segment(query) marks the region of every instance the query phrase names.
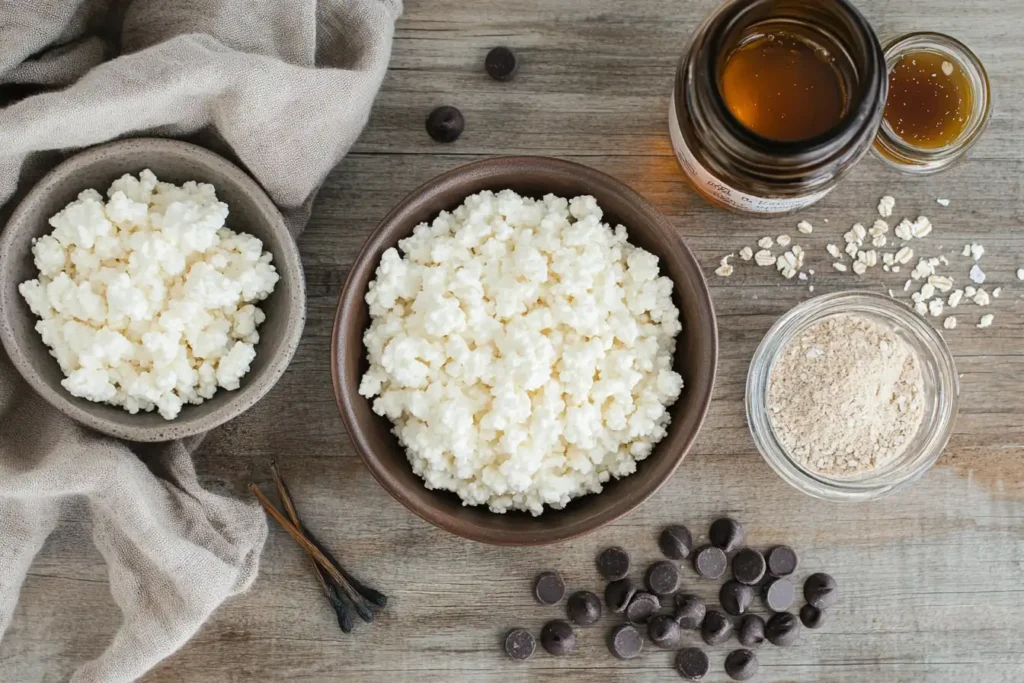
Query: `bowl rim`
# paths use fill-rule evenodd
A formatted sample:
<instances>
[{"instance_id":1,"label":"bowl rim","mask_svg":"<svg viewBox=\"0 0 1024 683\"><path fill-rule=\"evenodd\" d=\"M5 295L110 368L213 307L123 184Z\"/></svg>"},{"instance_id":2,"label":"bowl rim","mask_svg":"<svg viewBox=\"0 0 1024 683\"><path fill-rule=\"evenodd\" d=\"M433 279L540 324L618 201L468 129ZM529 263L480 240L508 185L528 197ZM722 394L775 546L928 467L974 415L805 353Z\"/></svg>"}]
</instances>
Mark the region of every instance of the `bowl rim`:
<instances>
[{"instance_id":1,"label":"bowl rim","mask_svg":"<svg viewBox=\"0 0 1024 683\"><path fill-rule=\"evenodd\" d=\"M672 477L691 449L706 419L716 381L719 350L718 326L710 291L699 262L662 212L622 181L588 166L553 157L522 155L492 157L464 164L429 179L404 196L372 230L352 262L340 295L332 332L331 347L331 375L336 402L351 443L374 478L389 494L410 511L434 526L460 537L490 545L519 547L548 545L583 536L627 514L649 499ZM453 521L448 514L407 494L402 484L375 454L355 415L352 402L363 397L350 395L340 389L350 378L341 361L340 332L363 304L365 291L355 291L356 274L377 268L377 262L370 263L370 257L399 222L408 220L436 195L457 187L469 177L491 176L496 180L518 170L546 176L567 175L588 184L595 192L617 194L629 200L639 212L648 216L651 227L668 244L676 244L683 264L694 273L698 286L693 292L698 307L703 309L710 324L710 339L704 359L710 368L707 384L696 398L694 428L683 440L675 456L663 462L663 476L653 478L633 495L597 511L571 525L553 530L513 531L501 532L464 520ZM364 353L365 347L360 336L360 354Z\"/></svg>"},{"instance_id":2,"label":"bowl rim","mask_svg":"<svg viewBox=\"0 0 1024 683\"><path fill-rule=\"evenodd\" d=\"M69 394L55 390L44 381L32 359L16 341L7 325L0 323L0 342L10 357L16 369L32 390L52 406L78 423L112 437L138 442L154 442L175 440L207 432L237 417L249 409L270 391L284 373L295 353L305 324L305 281L298 247L277 207L256 180L244 169L205 147L171 138L149 137L132 137L92 146L72 154L51 169L26 192L0 232L0 262L4 261L16 238L13 231L6 228L22 218L29 209L29 205L42 188L60 181L69 168L91 162L96 158L123 147L147 146L148 151L178 153L201 165L213 168L234 179L246 195L251 197L273 226L290 237L283 241L284 253L273 253L276 264L286 263L289 272L295 273L297 311L293 302L286 320L280 361L269 365L260 383L245 385L230 393L230 400L213 409L202 418L191 421L170 420L158 426L110 425L109 421L92 413ZM0 308L17 304L6 299L6 287L0 287ZM247 404L238 410L240 400Z\"/></svg>"}]
</instances>

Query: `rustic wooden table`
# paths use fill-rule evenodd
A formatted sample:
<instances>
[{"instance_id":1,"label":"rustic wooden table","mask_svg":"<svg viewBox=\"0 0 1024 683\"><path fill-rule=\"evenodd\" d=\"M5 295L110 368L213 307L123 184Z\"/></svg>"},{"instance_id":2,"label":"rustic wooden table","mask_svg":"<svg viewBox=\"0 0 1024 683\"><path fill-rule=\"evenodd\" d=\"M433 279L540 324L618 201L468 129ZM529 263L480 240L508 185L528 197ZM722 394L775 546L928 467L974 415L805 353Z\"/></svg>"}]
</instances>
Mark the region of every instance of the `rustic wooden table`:
<instances>
[{"instance_id":1,"label":"rustic wooden table","mask_svg":"<svg viewBox=\"0 0 1024 683\"><path fill-rule=\"evenodd\" d=\"M990 129L970 160L948 173L926 180L900 178L868 159L832 195L803 214L818 228L802 241L816 270L816 294L854 287L901 292L904 277L874 269L862 278L830 271L824 249L856 221L871 221L879 196L894 194L899 215L929 214L937 228L927 244L950 255L971 240L985 245L984 268L1005 293L985 311L996 314L991 329L975 330L980 308L960 308L960 327L946 334L962 374L961 410L953 440L938 465L912 488L877 503L842 506L818 502L788 487L761 461L747 431L742 400L747 366L758 341L781 313L812 296L802 283L784 281L772 270L743 263L729 280L711 275L720 257L769 234L795 233L795 219L753 221L710 208L687 186L672 154L666 128L668 97L678 57L695 25L717 4L714 0L479 0L412 0L398 26L392 64L368 128L356 147L328 179L300 244L307 273L309 318L302 344L286 377L254 410L212 435L196 462L209 484L240 488L252 475L266 483L268 460L279 459L311 527L344 555L351 569L390 592L394 602L374 626L341 635L298 547L273 526L254 589L219 609L191 643L144 679L153 682L294 681L671 681L673 653L654 650L629 663L612 659L603 643L609 624L581 631L578 652L560 660L540 653L527 664L512 664L500 650L501 637L514 624L538 630L561 609L539 607L530 596L531 579L541 568L559 568L573 588L601 589L593 556L609 543L631 548L638 568L657 557L656 533L666 523L683 522L702 535L713 518L726 512L744 520L757 547L786 541L801 552L799 579L818 569L833 573L843 593L825 628L805 634L796 648L761 647L759 681L1021 681L1024 677L1024 341L1024 285L1013 272L1024 265L1024 59L1019 34L1024 5L1010 0L862 0L858 5L883 36L924 29L948 32L974 47L989 70L996 106ZM643 507L588 537L548 548L503 549L461 541L412 516L375 483L350 446L335 406L328 369L330 336L337 297L353 257L373 226L404 194L434 175L478 158L511 153L555 155L594 166L630 184L665 212L707 269L719 318L722 354L713 405L698 442L679 472ZM108 591L105 564L90 542L87 524L66 520L30 571L13 623L0 649L0 680L21 683L64 680L76 665L99 654L121 616ZM466 134L454 145L435 145L422 130L425 113L441 103L457 105L467 118ZM523 63L514 83L492 83L481 70L486 50L501 43L515 48ZM697 583L691 568L684 569L686 583L712 601L718 584ZM726 647L713 648L711 681L722 681ZM966 260L954 258L955 270L964 279ZM938 196L952 199L948 210L934 203Z\"/></svg>"}]
</instances>

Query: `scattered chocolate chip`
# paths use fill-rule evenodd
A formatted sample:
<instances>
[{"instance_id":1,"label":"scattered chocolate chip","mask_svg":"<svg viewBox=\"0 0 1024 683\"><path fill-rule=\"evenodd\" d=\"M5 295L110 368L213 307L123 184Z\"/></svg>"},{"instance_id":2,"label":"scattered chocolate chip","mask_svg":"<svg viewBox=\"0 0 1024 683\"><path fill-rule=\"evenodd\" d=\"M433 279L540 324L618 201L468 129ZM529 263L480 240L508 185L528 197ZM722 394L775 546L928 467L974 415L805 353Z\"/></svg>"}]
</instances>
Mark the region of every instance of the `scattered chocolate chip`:
<instances>
[{"instance_id":1,"label":"scattered chocolate chip","mask_svg":"<svg viewBox=\"0 0 1024 683\"><path fill-rule=\"evenodd\" d=\"M610 581L614 581L625 578L629 572L631 564L630 557L626 550L620 547L609 547L600 553L597 559L597 567L600 574L606 579Z\"/></svg>"},{"instance_id":2,"label":"scattered chocolate chip","mask_svg":"<svg viewBox=\"0 0 1024 683\"><path fill-rule=\"evenodd\" d=\"M824 610L834 605L837 601L839 596L837 586L835 581L830 575L823 573L816 573L808 577L804 584L804 595L807 602L817 608Z\"/></svg>"},{"instance_id":3,"label":"scattered chocolate chip","mask_svg":"<svg viewBox=\"0 0 1024 683\"><path fill-rule=\"evenodd\" d=\"M756 655L750 649L738 649L727 655L725 662L725 672L733 679L739 681L743 681L751 679L758 672L759 666Z\"/></svg>"},{"instance_id":4,"label":"scattered chocolate chip","mask_svg":"<svg viewBox=\"0 0 1024 683\"><path fill-rule=\"evenodd\" d=\"M731 620L724 614L716 610L709 610L706 614L705 618L701 626L701 634L704 641L709 645L718 645L727 641L732 634L734 626Z\"/></svg>"},{"instance_id":5,"label":"scattered chocolate chip","mask_svg":"<svg viewBox=\"0 0 1024 683\"><path fill-rule=\"evenodd\" d=\"M686 629L695 629L699 628L706 614L706 607L704 601L696 595L688 594L677 594L675 600L675 608L674 617L681 628Z\"/></svg>"},{"instance_id":6,"label":"scattered chocolate chip","mask_svg":"<svg viewBox=\"0 0 1024 683\"><path fill-rule=\"evenodd\" d=\"M659 538L659 546L663 554L667 557L678 560L684 559L688 557L692 549L692 536L689 530L684 526L676 525L665 528L662 532Z\"/></svg>"},{"instance_id":7,"label":"scattered chocolate chip","mask_svg":"<svg viewBox=\"0 0 1024 683\"><path fill-rule=\"evenodd\" d=\"M565 583L559 574L554 571L545 571L536 576L534 587L534 595L538 602L545 605L552 605L556 604L564 597L566 590Z\"/></svg>"},{"instance_id":8,"label":"scattered chocolate chip","mask_svg":"<svg viewBox=\"0 0 1024 683\"><path fill-rule=\"evenodd\" d=\"M624 660L636 657L641 653L643 645L643 639L636 627L630 624L620 624L613 629L609 642L609 650L617 657Z\"/></svg>"},{"instance_id":9,"label":"scattered chocolate chip","mask_svg":"<svg viewBox=\"0 0 1024 683\"><path fill-rule=\"evenodd\" d=\"M709 669L709 660L706 654L698 648L691 647L679 651L676 658L675 663L676 670L683 679L694 681L699 681L706 675Z\"/></svg>"},{"instance_id":10,"label":"scattered chocolate chip","mask_svg":"<svg viewBox=\"0 0 1024 683\"><path fill-rule=\"evenodd\" d=\"M793 604L796 594L796 588L788 579L780 578L771 581L764 585L763 592L763 599L768 608L774 612L782 612L786 610Z\"/></svg>"},{"instance_id":11,"label":"scattered chocolate chip","mask_svg":"<svg viewBox=\"0 0 1024 683\"><path fill-rule=\"evenodd\" d=\"M589 626L597 622L602 615L602 605L600 600L594 593L587 591L578 591L570 596L566 604L568 618L574 623L581 626Z\"/></svg>"},{"instance_id":12,"label":"scattered chocolate chip","mask_svg":"<svg viewBox=\"0 0 1024 683\"><path fill-rule=\"evenodd\" d=\"M645 582L646 586L650 592L656 595L669 595L675 592L678 585L679 575L679 571L675 564L670 561L665 560L656 562L649 567L645 576Z\"/></svg>"},{"instance_id":13,"label":"scattered chocolate chip","mask_svg":"<svg viewBox=\"0 0 1024 683\"><path fill-rule=\"evenodd\" d=\"M766 555L767 569L768 573L773 576L779 578L791 575L796 569L798 565L798 558L794 550L786 545L773 547Z\"/></svg>"},{"instance_id":14,"label":"scattered chocolate chip","mask_svg":"<svg viewBox=\"0 0 1024 683\"><path fill-rule=\"evenodd\" d=\"M747 647L755 647L760 645L765 639L765 622L763 618L757 615L751 614L747 614L742 619L737 630L737 636L740 643Z\"/></svg>"},{"instance_id":15,"label":"scattered chocolate chip","mask_svg":"<svg viewBox=\"0 0 1024 683\"><path fill-rule=\"evenodd\" d=\"M636 593L636 588L628 577L610 582L606 587L604 596L606 605L611 612L617 613L621 613L625 611Z\"/></svg>"},{"instance_id":16,"label":"scattered chocolate chip","mask_svg":"<svg viewBox=\"0 0 1024 683\"><path fill-rule=\"evenodd\" d=\"M766 569L766 561L763 555L755 549L749 548L743 548L733 557L732 564L733 575L736 580L744 584L753 585L761 581L764 576Z\"/></svg>"},{"instance_id":17,"label":"scattered chocolate chip","mask_svg":"<svg viewBox=\"0 0 1024 683\"><path fill-rule=\"evenodd\" d=\"M576 636L570 624L563 620L554 620L545 624L541 632L541 644L548 653L557 656L567 655L576 647Z\"/></svg>"},{"instance_id":18,"label":"scattered chocolate chip","mask_svg":"<svg viewBox=\"0 0 1024 683\"><path fill-rule=\"evenodd\" d=\"M709 538L712 544L728 553L732 552L741 546L744 540L744 531L742 526L738 521L727 517L719 519L712 523L709 534Z\"/></svg>"},{"instance_id":19,"label":"scattered chocolate chip","mask_svg":"<svg viewBox=\"0 0 1024 683\"><path fill-rule=\"evenodd\" d=\"M799 633L799 624L797 619L792 613L786 612L780 612L773 615L768 621L766 625L766 638L773 644L779 646L790 646L797 640Z\"/></svg>"},{"instance_id":20,"label":"scattered chocolate chip","mask_svg":"<svg viewBox=\"0 0 1024 683\"><path fill-rule=\"evenodd\" d=\"M826 612L810 604L806 604L799 610L799 617L804 626L811 629L815 629L819 628L824 624L826 616Z\"/></svg>"},{"instance_id":21,"label":"scattered chocolate chip","mask_svg":"<svg viewBox=\"0 0 1024 683\"><path fill-rule=\"evenodd\" d=\"M626 616L629 621L634 624L646 624L651 617L660 607L660 602L657 597L647 592L641 591L637 591L626 610Z\"/></svg>"},{"instance_id":22,"label":"scattered chocolate chip","mask_svg":"<svg viewBox=\"0 0 1024 683\"><path fill-rule=\"evenodd\" d=\"M681 629L677 622L669 615L656 615L649 620L648 627L648 634L652 642L656 645L663 648L674 648L679 644L681 636Z\"/></svg>"},{"instance_id":23,"label":"scattered chocolate chip","mask_svg":"<svg viewBox=\"0 0 1024 683\"><path fill-rule=\"evenodd\" d=\"M725 552L720 548L713 546L704 546L695 552L693 562L694 568L702 577L710 579L719 579L724 573L728 564Z\"/></svg>"},{"instance_id":24,"label":"scattered chocolate chip","mask_svg":"<svg viewBox=\"0 0 1024 683\"><path fill-rule=\"evenodd\" d=\"M438 142L447 143L453 142L459 138L465 128L465 121L463 115L457 108L445 105L432 110L426 120L426 129L431 138Z\"/></svg>"},{"instance_id":25,"label":"scattered chocolate chip","mask_svg":"<svg viewBox=\"0 0 1024 683\"><path fill-rule=\"evenodd\" d=\"M502 46L498 46L489 51L485 58L485 70L491 78L497 81L507 81L513 78L517 70L518 64L516 56L509 48Z\"/></svg>"},{"instance_id":26,"label":"scattered chocolate chip","mask_svg":"<svg viewBox=\"0 0 1024 683\"><path fill-rule=\"evenodd\" d=\"M753 601L754 597L754 589L750 586L735 580L731 580L723 584L719 592L720 603L725 611L734 616L741 616L746 613Z\"/></svg>"},{"instance_id":27,"label":"scattered chocolate chip","mask_svg":"<svg viewBox=\"0 0 1024 683\"><path fill-rule=\"evenodd\" d=\"M523 661L530 658L535 651L536 645L536 641L533 635L526 629L518 628L509 632L505 639L504 648L506 653L512 660Z\"/></svg>"}]
</instances>

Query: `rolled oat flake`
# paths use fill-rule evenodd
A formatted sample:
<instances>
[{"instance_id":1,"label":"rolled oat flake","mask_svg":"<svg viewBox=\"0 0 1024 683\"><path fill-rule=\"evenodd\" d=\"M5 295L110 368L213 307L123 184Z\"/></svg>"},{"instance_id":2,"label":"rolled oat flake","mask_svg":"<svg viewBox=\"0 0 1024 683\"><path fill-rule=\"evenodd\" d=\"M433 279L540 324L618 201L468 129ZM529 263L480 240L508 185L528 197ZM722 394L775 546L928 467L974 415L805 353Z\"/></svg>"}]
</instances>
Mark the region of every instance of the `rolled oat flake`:
<instances>
[{"instance_id":1,"label":"rolled oat flake","mask_svg":"<svg viewBox=\"0 0 1024 683\"><path fill-rule=\"evenodd\" d=\"M777 437L792 457L806 468L830 477L849 477L883 467L901 456L921 426L924 415L924 381L919 357L907 341L883 322L867 315L842 313L824 318L796 334L781 351L770 374L767 401L770 420Z\"/></svg>"}]
</instances>

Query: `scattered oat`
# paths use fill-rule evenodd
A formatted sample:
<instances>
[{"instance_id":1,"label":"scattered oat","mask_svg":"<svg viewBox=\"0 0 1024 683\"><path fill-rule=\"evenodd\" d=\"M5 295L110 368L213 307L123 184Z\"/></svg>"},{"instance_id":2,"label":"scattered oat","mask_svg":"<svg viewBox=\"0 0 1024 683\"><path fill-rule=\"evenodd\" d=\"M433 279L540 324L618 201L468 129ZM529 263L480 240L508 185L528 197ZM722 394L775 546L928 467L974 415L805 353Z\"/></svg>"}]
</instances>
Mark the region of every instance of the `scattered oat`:
<instances>
[{"instance_id":1,"label":"scattered oat","mask_svg":"<svg viewBox=\"0 0 1024 683\"><path fill-rule=\"evenodd\" d=\"M813 269L808 269L808 273L813 276L815 274L815 270Z\"/></svg>"},{"instance_id":2,"label":"scattered oat","mask_svg":"<svg viewBox=\"0 0 1024 683\"><path fill-rule=\"evenodd\" d=\"M1016 276L1018 280L1024 281L1024 268L1023 268L1016 270Z\"/></svg>"},{"instance_id":3,"label":"scattered oat","mask_svg":"<svg viewBox=\"0 0 1024 683\"><path fill-rule=\"evenodd\" d=\"M845 272L848 270L846 264L836 262L832 264L834 269L840 272Z\"/></svg>"},{"instance_id":4,"label":"scattered oat","mask_svg":"<svg viewBox=\"0 0 1024 683\"><path fill-rule=\"evenodd\" d=\"M764 236L758 241L757 245L762 249L768 249L773 246L774 242L770 236Z\"/></svg>"},{"instance_id":5,"label":"scattered oat","mask_svg":"<svg viewBox=\"0 0 1024 683\"><path fill-rule=\"evenodd\" d=\"M977 293L977 289L972 286L967 286L964 290L965 295L969 298L973 298Z\"/></svg>"},{"instance_id":6,"label":"scattered oat","mask_svg":"<svg viewBox=\"0 0 1024 683\"><path fill-rule=\"evenodd\" d=\"M858 242L863 242L867 235L867 232L863 225L859 223L855 223L852 230Z\"/></svg>"},{"instance_id":7,"label":"scattered oat","mask_svg":"<svg viewBox=\"0 0 1024 683\"><path fill-rule=\"evenodd\" d=\"M931 298L935 295L936 289L933 285L926 283L922 287L920 291L924 301L926 301Z\"/></svg>"},{"instance_id":8,"label":"scattered oat","mask_svg":"<svg viewBox=\"0 0 1024 683\"><path fill-rule=\"evenodd\" d=\"M912 280L908 279L905 283L904 288L903 286L903 291L909 291L912 285Z\"/></svg>"},{"instance_id":9,"label":"scattered oat","mask_svg":"<svg viewBox=\"0 0 1024 683\"><path fill-rule=\"evenodd\" d=\"M913 238L912 229L912 224L908 219L903 219L896 227L894 230L896 237L904 241L908 241Z\"/></svg>"},{"instance_id":10,"label":"scattered oat","mask_svg":"<svg viewBox=\"0 0 1024 683\"><path fill-rule=\"evenodd\" d=\"M919 314L923 316L927 314L928 308L926 303L922 302L917 302L914 307L915 311Z\"/></svg>"},{"instance_id":11,"label":"scattered oat","mask_svg":"<svg viewBox=\"0 0 1024 683\"><path fill-rule=\"evenodd\" d=\"M894 259L901 264L906 264L910 262L914 255L913 250L909 247L904 246L894 254Z\"/></svg>"},{"instance_id":12,"label":"scattered oat","mask_svg":"<svg viewBox=\"0 0 1024 683\"><path fill-rule=\"evenodd\" d=\"M963 249L961 253L961 255L966 257L971 256L971 246L970 244L966 244Z\"/></svg>"},{"instance_id":13,"label":"scattered oat","mask_svg":"<svg viewBox=\"0 0 1024 683\"><path fill-rule=\"evenodd\" d=\"M950 204L950 200L945 198L938 198L936 201L938 204L944 207L948 207Z\"/></svg>"},{"instance_id":14,"label":"scattered oat","mask_svg":"<svg viewBox=\"0 0 1024 683\"><path fill-rule=\"evenodd\" d=\"M808 291L813 293L815 289L814 285L809 285L808 290Z\"/></svg>"},{"instance_id":15,"label":"scattered oat","mask_svg":"<svg viewBox=\"0 0 1024 683\"><path fill-rule=\"evenodd\" d=\"M1002 292L1002 288L1001 287L997 287L993 290L992 295L993 298L998 298L1000 297Z\"/></svg>"},{"instance_id":16,"label":"scattered oat","mask_svg":"<svg viewBox=\"0 0 1024 683\"><path fill-rule=\"evenodd\" d=\"M891 266L895 263L894 254L891 252L887 252L882 255L883 264Z\"/></svg>"},{"instance_id":17,"label":"scattered oat","mask_svg":"<svg viewBox=\"0 0 1024 683\"><path fill-rule=\"evenodd\" d=\"M788 234L784 234L777 237L776 241L778 245L784 247L788 246L791 242L791 238Z\"/></svg>"},{"instance_id":18,"label":"scattered oat","mask_svg":"<svg viewBox=\"0 0 1024 683\"><path fill-rule=\"evenodd\" d=\"M947 303L950 308L954 308L958 306L964 294L963 290L958 289L952 292L951 292L947 300Z\"/></svg>"},{"instance_id":19,"label":"scattered oat","mask_svg":"<svg viewBox=\"0 0 1024 683\"><path fill-rule=\"evenodd\" d=\"M943 323L943 327L948 330L951 330L955 328L957 324L957 320L955 316L950 316L945 319Z\"/></svg>"},{"instance_id":20,"label":"scattered oat","mask_svg":"<svg viewBox=\"0 0 1024 683\"><path fill-rule=\"evenodd\" d=\"M775 265L776 259L772 253L767 249L763 249L757 252L754 256L755 263L759 266L770 266Z\"/></svg>"},{"instance_id":21,"label":"scattered oat","mask_svg":"<svg viewBox=\"0 0 1024 683\"><path fill-rule=\"evenodd\" d=\"M971 258L972 257L975 261L979 261L982 256L984 255L985 251L984 247L979 244L973 243L969 245Z\"/></svg>"},{"instance_id":22,"label":"scattered oat","mask_svg":"<svg viewBox=\"0 0 1024 683\"><path fill-rule=\"evenodd\" d=\"M954 282L952 278L937 275L933 275L928 278L928 283L933 286L938 290L942 292L947 292L951 290Z\"/></svg>"},{"instance_id":23,"label":"scattered oat","mask_svg":"<svg viewBox=\"0 0 1024 683\"><path fill-rule=\"evenodd\" d=\"M976 263L971 269L969 275L970 279L977 284L983 284L986 279L986 275Z\"/></svg>"},{"instance_id":24,"label":"scattered oat","mask_svg":"<svg viewBox=\"0 0 1024 683\"><path fill-rule=\"evenodd\" d=\"M947 266L949 265L949 261L946 257L945 255L940 255L939 260L939 262L943 265ZM940 246L940 250L944 247Z\"/></svg>"},{"instance_id":25,"label":"scattered oat","mask_svg":"<svg viewBox=\"0 0 1024 683\"><path fill-rule=\"evenodd\" d=\"M901 269L899 265L893 265L890 270L894 273L899 273Z\"/></svg>"},{"instance_id":26,"label":"scattered oat","mask_svg":"<svg viewBox=\"0 0 1024 683\"><path fill-rule=\"evenodd\" d=\"M888 294L890 298L895 298L893 291L890 287L888 290Z\"/></svg>"},{"instance_id":27,"label":"scattered oat","mask_svg":"<svg viewBox=\"0 0 1024 683\"><path fill-rule=\"evenodd\" d=\"M845 251L851 258L855 258L857 253L859 250L859 244L856 240L847 244Z\"/></svg>"},{"instance_id":28,"label":"scattered oat","mask_svg":"<svg viewBox=\"0 0 1024 683\"><path fill-rule=\"evenodd\" d=\"M952 63L944 60L941 65L941 69L943 73L947 76L951 76L954 70L954 67Z\"/></svg>"},{"instance_id":29,"label":"scattered oat","mask_svg":"<svg viewBox=\"0 0 1024 683\"><path fill-rule=\"evenodd\" d=\"M806 273L802 272L798 273L798 279L802 281L807 281L808 277Z\"/></svg>"},{"instance_id":30,"label":"scattered oat","mask_svg":"<svg viewBox=\"0 0 1024 683\"><path fill-rule=\"evenodd\" d=\"M979 288L976 292L972 298L975 304L982 306L986 306L990 304L991 300L989 294L983 289Z\"/></svg>"},{"instance_id":31,"label":"scattered oat","mask_svg":"<svg viewBox=\"0 0 1024 683\"><path fill-rule=\"evenodd\" d=\"M872 241L872 246L879 248L886 246L887 242L887 237L883 234L873 236Z\"/></svg>"},{"instance_id":32,"label":"scattered oat","mask_svg":"<svg viewBox=\"0 0 1024 683\"><path fill-rule=\"evenodd\" d=\"M715 270L715 274L721 277L728 277L732 275L734 271L734 267L728 263L729 259L734 257L736 254L730 254L723 257L720 262L720 266Z\"/></svg>"},{"instance_id":33,"label":"scattered oat","mask_svg":"<svg viewBox=\"0 0 1024 683\"><path fill-rule=\"evenodd\" d=\"M927 217L923 216L919 216L911 225L911 234L918 239L922 239L931 233L933 229L933 225Z\"/></svg>"},{"instance_id":34,"label":"scattered oat","mask_svg":"<svg viewBox=\"0 0 1024 683\"><path fill-rule=\"evenodd\" d=\"M887 217L891 216L895 205L895 198L887 195L882 197L878 205L878 213L883 217Z\"/></svg>"},{"instance_id":35,"label":"scattered oat","mask_svg":"<svg viewBox=\"0 0 1024 683\"><path fill-rule=\"evenodd\" d=\"M986 314L981 317L978 325L977 326L978 328L983 329L991 326L994 320L994 315L990 314Z\"/></svg>"},{"instance_id":36,"label":"scattered oat","mask_svg":"<svg viewBox=\"0 0 1024 683\"><path fill-rule=\"evenodd\" d=\"M801 220L797 225L799 232L803 234L811 234L813 231L813 227L807 220Z\"/></svg>"},{"instance_id":37,"label":"scattered oat","mask_svg":"<svg viewBox=\"0 0 1024 683\"><path fill-rule=\"evenodd\" d=\"M883 265L883 271L888 273L889 272L891 271L891 266L886 264L887 265Z\"/></svg>"},{"instance_id":38,"label":"scattered oat","mask_svg":"<svg viewBox=\"0 0 1024 683\"><path fill-rule=\"evenodd\" d=\"M943 314L944 302L940 299L933 299L928 303L928 307L930 314L934 317L939 317Z\"/></svg>"},{"instance_id":39,"label":"scattered oat","mask_svg":"<svg viewBox=\"0 0 1024 683\"><path fill-rule=\"evenodd\" d=\"M855 274L859 275L863 275L867 269L867 265L862 261L857 261L853 264L852 268Z\"/></svg>"},{"instance_id":40,"label":"scattered oat","mask_svg":"<svg viewBox=\"0 0 1024 683\"><path fill-rule=\"evenodd\" d=\"M827 252L834 258L841 258L841 252L837 245L831 243L826 246ZM1018 273L1020 274L1024 274L1024 268ZM1020 278L1024 280L1024 277Z\"/></svg>"},{"instance_id":41,"label":"scattered oat","mask_svg":"<svg viewBox=\"0 0 1024 683\"><path fill-rule=\"evenodd\" d=\"M744 261L750 261L753 256L753 250L748 246L744 246L739 252L739 257Z\"/></svg>"}]
</instances>

